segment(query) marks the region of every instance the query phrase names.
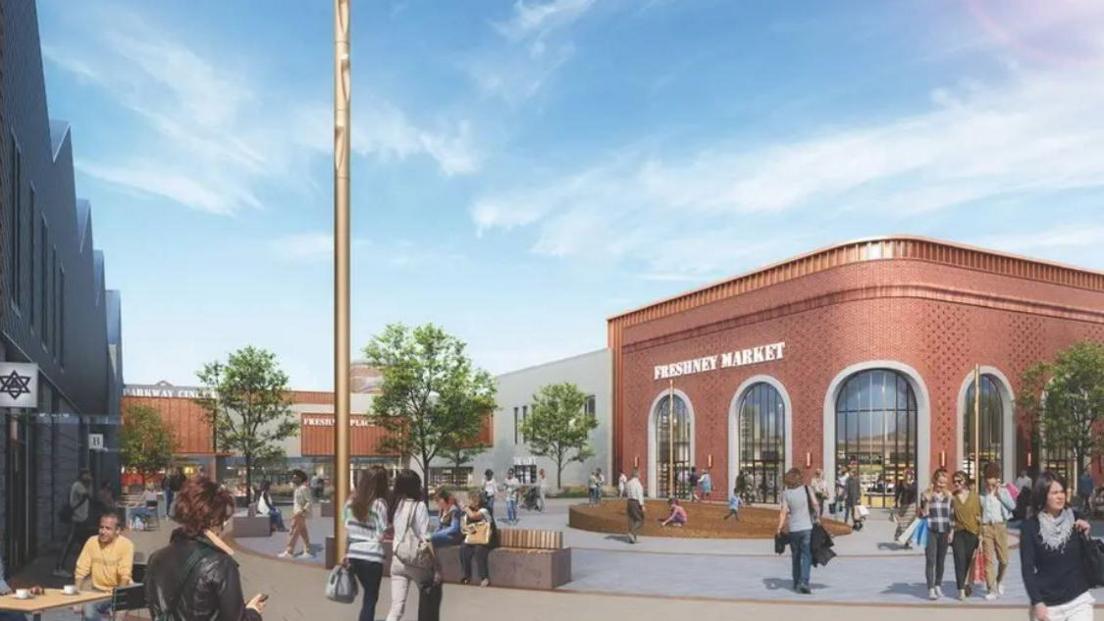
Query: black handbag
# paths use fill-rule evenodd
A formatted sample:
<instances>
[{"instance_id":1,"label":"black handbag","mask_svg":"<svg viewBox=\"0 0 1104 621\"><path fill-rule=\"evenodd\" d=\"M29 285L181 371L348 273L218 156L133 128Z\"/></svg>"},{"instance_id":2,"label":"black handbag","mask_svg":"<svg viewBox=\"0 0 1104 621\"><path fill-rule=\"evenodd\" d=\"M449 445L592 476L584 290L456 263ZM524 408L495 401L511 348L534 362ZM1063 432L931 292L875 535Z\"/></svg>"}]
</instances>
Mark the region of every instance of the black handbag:
<instances>
[{"instance_id":1,"label":"black handbag","mask_svg":"<svg viewBox=\"0 0 1104 621\"><path fill-rule=\"evenodd\" d=\"M1086 580L1092 588L1104 586L1104 541L1093 538L1087 534L1080 534L1080 538L1082 546L1084 568Z\"/></svg>"},{"instance_id":2,"label":"black handbag","mask_svg":"<svg viewBox=\"0 0 1104 621\"><path fill-rule=\"evenodd\" d=\"M774 549L775 553L780 555L784 553L787 545L789 541L788 535L783 533L777 533L774 538Z\"/></svg>"}]
</instances>

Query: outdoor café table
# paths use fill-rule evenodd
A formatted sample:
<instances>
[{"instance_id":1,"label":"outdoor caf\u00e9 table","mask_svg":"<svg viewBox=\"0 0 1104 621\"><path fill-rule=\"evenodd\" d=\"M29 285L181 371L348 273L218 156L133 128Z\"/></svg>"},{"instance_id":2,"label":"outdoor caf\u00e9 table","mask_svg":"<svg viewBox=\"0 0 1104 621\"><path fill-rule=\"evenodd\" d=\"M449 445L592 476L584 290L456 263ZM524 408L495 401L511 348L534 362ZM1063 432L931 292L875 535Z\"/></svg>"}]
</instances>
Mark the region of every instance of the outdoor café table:
<instances>
[{"instance_id":1,"label":"outdoor caf\u00e9 table","mask_svg":"<svg viewBox=\"0 0 1104 621\"><path fill-rule=\"evenodd\" d=\"M41 621L42 614L51 610L79 606L98 601L110 600L112 596L111 592L89 591L83 591L75 595L67 595L60 589L45 589L45 594L28 599L17 599L14 595L0 596L0 611L17 613L32 614L35 621Z\"/></svg>"}]
</instances>

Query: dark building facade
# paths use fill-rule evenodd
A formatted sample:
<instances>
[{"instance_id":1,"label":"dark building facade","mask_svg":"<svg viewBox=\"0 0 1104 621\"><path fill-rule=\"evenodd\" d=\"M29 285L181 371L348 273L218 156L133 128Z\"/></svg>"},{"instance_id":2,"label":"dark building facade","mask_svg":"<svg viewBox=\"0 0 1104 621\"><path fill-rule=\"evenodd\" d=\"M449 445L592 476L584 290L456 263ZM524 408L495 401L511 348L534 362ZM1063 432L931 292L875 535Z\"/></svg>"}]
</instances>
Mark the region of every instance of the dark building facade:
<instances>
[{"instance_id":1,"label":"dark building facade","mask_svg":"<svg viewBox=\"0 0 1104 621\"><path fill-rule=\"evenodd\" d=\"M48 118L45 86L35 2L22 0L0 0L0 258L0 361L37 364L38 407L3 411L3 437L0 441L0 524L5 562L13 568L21 565L65 535L56 517L80 468L90 468L97 483L108 481L117 486L119 471L117 434L122 386L121 320L119 293L104 290L104 257L94 246L90 203L75 196L71 131L67 123ZM90 434L102 434L105 450L89 450Z\"/></svg>"},{"instance_id":2,"label":"dark building facade","mask_svg":"<svg viewBox=\"0 0 1104 621\"><path fill-rule=\"evenodd\" d=\"M1024 370L1079 341L1104 342L1104 274L1062 265L924 238L889 237L835 245L613 317L608 323L613 362L614 466L625 471L638 466L651 494L663 496L678 490L680 473L692 467L711 469L715 488L728 491L743 474L758 501L775 502L786 468L823 469L831 476L841 464L856 464L874 505L892 495L892 485L912 469L923 487L936 467L972 470L977 462L1001 464L1007 481L1029 466L1073 473L1069 456L1041 451L1037 430L1026 427L1014 408ZM974 365L980 366L979 453L973 449ZM1101 455L1092 460L1094 473L1100 475Z\"/></svg>"}]
</instances>

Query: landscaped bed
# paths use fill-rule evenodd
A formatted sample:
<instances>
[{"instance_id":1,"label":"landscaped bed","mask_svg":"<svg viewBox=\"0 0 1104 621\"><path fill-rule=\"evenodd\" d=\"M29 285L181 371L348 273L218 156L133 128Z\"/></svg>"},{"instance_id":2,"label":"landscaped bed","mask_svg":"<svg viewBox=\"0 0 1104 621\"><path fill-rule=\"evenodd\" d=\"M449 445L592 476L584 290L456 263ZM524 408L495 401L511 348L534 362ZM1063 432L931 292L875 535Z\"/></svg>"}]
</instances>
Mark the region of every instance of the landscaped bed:
<instances>
[{"instance_id":1,"label":"landscaped bed","mask_svg":"<svg viewBox=\"0 0 1104 621\"><path fill-rule=\"evenodd\" d=\"M731 538L768 539L773 538L778 524L778 509L751 507L740 510L740 521L723 519L728 512L726 504L682 503L688 514L688 524L684 527L661 527L659 520L668 516L668 504L661 500L646 501L645 523L639 534L646 536L696 538ZM569 526L583 530L608 533L627 533L626 500L604 500L599 506L582 504L571 507L569 513ZM851 528L835 520L823 519L822 524L834 536L850 534Z\"/></svg>"}]
</instances>

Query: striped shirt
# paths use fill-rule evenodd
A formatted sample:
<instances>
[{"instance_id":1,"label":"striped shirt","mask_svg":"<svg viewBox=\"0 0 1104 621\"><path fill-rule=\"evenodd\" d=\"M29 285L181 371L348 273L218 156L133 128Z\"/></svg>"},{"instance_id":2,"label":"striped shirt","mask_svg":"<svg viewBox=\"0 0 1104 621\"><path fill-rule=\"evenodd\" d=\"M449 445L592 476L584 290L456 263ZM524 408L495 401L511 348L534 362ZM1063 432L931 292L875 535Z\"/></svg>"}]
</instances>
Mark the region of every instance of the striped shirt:
<instances>
[{"instance_id":1,"label":"striped shirt","mask_svg":"<svg viewBox=\"0 0 1104 621\"><path fill-rule=\"evenodd\" d=\"M945 534L951 531L952 527L951 518L951 495L947 493L942 494L932 493L927 497L927 515L929 530L934 533L941 534Z\"/></svg>"},{"instance_id":2,"label":"striped shirt","mask_svg":"<svg viewBox=\"0 0 1104 621\"><path fill-rule=\"evenodd\" d=\"M380 563L384 563L384 550L381 539L388 526L387 505L382 499L376 499L369 508L369 513L366 521L362 522L357 519L352 510L352 501L347 502L344 511L344 519L348 537L348 558Z\"/></svg>"}]
</instances>

